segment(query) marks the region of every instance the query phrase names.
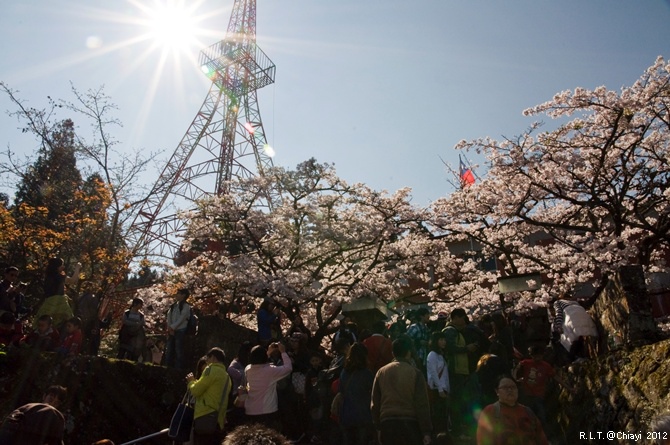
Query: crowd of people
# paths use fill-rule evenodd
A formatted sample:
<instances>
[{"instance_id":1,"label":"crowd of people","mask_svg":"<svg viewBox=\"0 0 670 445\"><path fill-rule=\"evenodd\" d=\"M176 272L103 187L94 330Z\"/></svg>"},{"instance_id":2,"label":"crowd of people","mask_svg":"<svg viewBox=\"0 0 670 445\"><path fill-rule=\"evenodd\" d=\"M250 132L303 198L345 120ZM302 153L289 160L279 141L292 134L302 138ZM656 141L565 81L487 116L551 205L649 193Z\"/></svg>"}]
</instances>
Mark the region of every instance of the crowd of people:
<instances>
[{"instance_id":1,"label":"crowd of people","mask_svg":"<svg viewBox=\"0 0 670 445\"><path fill-rule=\"evenodd\" d=\"M199 440L194 428L194 444L215 443L239 428L256 425L287 439L285 443L313 443L355 445L392 445L474 443L483 445L548 444L545 396L552 381L570 391L575 391L545 358L544 344L532 344L525 355L517 350L513 333L504 316L497 312L475 324L461 307L448 314L440 313L433 321L429 310L421 308L411 314L408 322L400 320L389 327L382 320L363 330L345 317L333 336L329 355L311 341L311 334L298 314L292 315L290 328L282 334L277 321L281 317L272 301L266 303L258 313L259 335L256 344L244 343L228 367L227 374L221 373L220 386L232 388L230 395L215 411L215 397L207 404L211 413L227 417L218 424L222 430L212 434L209 442ZM655 424L660 429L663 424L661 416ZM259 325L268 323L263 331Z\"/></svg>"},{"instance_id":2,"label":"crowd of people","mask_svg":"<svg viewBox=\"0 0 670 445\"><path fill-rule=\"evenodd\" d=\"M5 267L3 279L0 283L0 346L10 347L34 348L47 352L56 352L68 359L83 353L97 355L100 342L100 329L105 327L105 321L100 320L98 316L99 298L92 293L90 283L82 283L82 292L74 311L70 300L65 293L66 286L77 285L81 265L76 263L72 277L66 276L64 263L62 259L55 258L48 261L43 285L44 293L40 303L35 310L27 306L24 293L28 284L19 281L20 270L13 266ZM28 316L32 316L32 323L29 323Z\"/></svg>"},{"instance_id":3,"label":"crowd of people","mask_svg":"<svg viewBox=\"0 0 670 445\"><path fill-rule=\"evenodd\" d=\"M468 441L482 444L547 443L545 396L552 380L569 390L573 389L545 358L544 344L532 344L526 356L518 351L512 329L503 313L496 312L473 323L463 308L455 308L450 314L440 313L432 321L430 310L422 307L389 326L382 320L362 329L345 317L332 336L331 348L327 353L312 341L311 332L305 326L300 314L292 314L290 328L282 333L280 309L269 299L257 311L258 332L257 345L243 344L227 369L232 389L227 416L226 430L247 423L260 424L282 433L293 443L317 443L350 445L452 443Z\"/></svg>"},{"instance_id":4,"label":"crowd of people","mask_svg":"<svg viewBox=\"0 0 670 445\"><path fill-rule=\"evenodd\" d=\"M506 315L496 311L473 322L462 307L433 315L427 307L418 308L389 325L380 319L362 329L345 316L332 336L329 351L324 350L297 312L290 315L290 328L282 324L283 312L271 299L266 299L257 311L258 336L255 343L244 342L230 362L221 348L211 348L186 376L189 400L195 411L190 444L215 445L238 443L312 443L354 445L394 445L472 443L487 445L548 444L545 398L553 381L570 391L575 391L546 358L545 344L533 343L523 352ZM6 267L0 287L0 345L33 348L60 354L66 361L82 353L96 355L100 342L99 332L110 322L99 314L100 301L86 284L74 311L65 297L65 285L76 281L80 266L75 267L72 279L66 275L62 259L50 260L44 284L45 294L31 328L24 332L25 301L17 267ZM189 289L178 289L165 315L166 341L151 343L154 354L147 358L143 300L135 297L122 315L117 359L148 360L181 370L189 367L184 343L193 317ZM7 417L0 428L0 443L62 443L64 418L57 408L65 399L65 388L49 387L42 403L21 406ZM596 331L585 309L575 300L562 297L553 304L554 318L549 338L568 360L592 358L597 352ZM26 429L21 419L35 418L39 428ZM21 433L26 442L10 442Z\"/></svg>"},{"instance_id":5,"label":"crowd of people","mask_svg":"<svg viewBox=\"0 0 670 445\"><path fill-rule=\"evenodd\" d=\"M71 278L66 274L63 259L54 258L48 261L43 284L44 293L36 307L27 307L24 293L28 284L19 281L20 270L13 266L5 268L3 279L0 283L0 347L34 348L47 352L56 352L67 358L82 354L98 356L102 330L109 328L112 322L110 311L101 315L101 297L94 292L92 282L82 282L77 299L67 296L66 288L77 285L81 264L75 265ZM174 296L175 300L165 315L166 328L164 336L149 338L143 309L144 303L141 298L133 298L128 308L122 313L118 333L118 349L117 358L161 364L185 370L185 339L188 322L194 314L186 300L189 296L189 289L180 289Z\"/></svg>"}]
</instances>

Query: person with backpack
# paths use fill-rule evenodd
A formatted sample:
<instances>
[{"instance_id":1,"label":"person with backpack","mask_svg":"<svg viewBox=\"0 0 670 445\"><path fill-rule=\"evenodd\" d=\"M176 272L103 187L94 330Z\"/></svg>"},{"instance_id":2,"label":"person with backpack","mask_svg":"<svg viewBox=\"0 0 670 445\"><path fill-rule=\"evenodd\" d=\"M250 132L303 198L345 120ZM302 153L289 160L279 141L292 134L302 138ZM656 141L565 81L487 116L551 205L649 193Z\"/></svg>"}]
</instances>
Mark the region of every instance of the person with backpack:
<instances>
[{"instance_id":1,"label":"person with backpack","mask_svg":"<svg viewBox=\"0 0 670 445\"><path fill-rule=\"evenodd\" d=\"M138 298L134 298L129 309L125 311L122 317L122 325L119 334L119 351L117 357L119 359L126 359L135 361L141 356L144 349L146 337L144 329L145 323L144 315L141 310L144 304L142 299Z\"/></svg>"},{"instance_id":2,"label":"person with backpack","mask_svg":"<svg viewBox=\"0 0 670 445\"><path fill-rule=\"evenodd\" d=\"M167 313L167 332L168 334L165 357L165 365L168 367L174 367L178 369L184 369L185 343L185 338L187 333L188 323L191 313L191 307L186 301L190 295L190 291L186 287L178 290L175 296L175 301L170 307Z\"/></svg>"},{"instance_id":3,"label":"person with backpack","mask_svg":"<svg viewBox=\"0 0 670 445\"><path fill-rule=\"evenodd\" d=\"M502 376L498 381L496 391L498 401L485 407L479 417L476 437L477 445L504 445L514 443L524 444L545 445L549 444L539 420L530 408L518 403L518 386L511 376Z\"/></svg>"}]
</instances>

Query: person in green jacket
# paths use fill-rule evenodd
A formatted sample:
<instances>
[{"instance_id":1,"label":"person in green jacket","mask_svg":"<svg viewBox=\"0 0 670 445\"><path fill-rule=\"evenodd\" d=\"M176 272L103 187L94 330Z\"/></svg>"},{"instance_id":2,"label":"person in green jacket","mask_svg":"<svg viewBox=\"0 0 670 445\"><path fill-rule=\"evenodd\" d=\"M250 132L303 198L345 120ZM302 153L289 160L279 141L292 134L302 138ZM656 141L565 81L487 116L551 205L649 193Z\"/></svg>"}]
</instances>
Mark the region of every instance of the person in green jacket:
<instances>
[{"instance_id":1,"label":"person in green jacket","mask_svg":"<svg viewBox=\"0 0 670 445\"><path fill-rule=\"evenodd\" d=\"M225 365L225 354L221 348L212 348L206 355L206 361L207 365L199 379L196 380L192 373L187 374L188 390L195 399L193 435L195 445L219 445L221 441L221 434L224 427L227 408L231 386L231 381Z\"/></svg>"}]
</instances>

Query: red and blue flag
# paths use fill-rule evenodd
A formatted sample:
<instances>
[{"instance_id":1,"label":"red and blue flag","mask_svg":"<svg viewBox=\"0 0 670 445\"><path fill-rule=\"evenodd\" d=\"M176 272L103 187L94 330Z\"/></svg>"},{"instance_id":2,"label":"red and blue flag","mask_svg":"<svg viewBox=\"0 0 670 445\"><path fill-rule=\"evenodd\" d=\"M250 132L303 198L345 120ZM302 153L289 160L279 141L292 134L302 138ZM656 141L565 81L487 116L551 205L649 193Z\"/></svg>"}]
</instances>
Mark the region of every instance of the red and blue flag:
<instances>
[{"instance_id":1,"label":"red and blue flag","mask_svg":"<svg viewBox=\"0 0 670 445\"><path fill-rule=\"evenodd\" d=\"M459 172L460 180L461 184L461 188L469 186L475 183L475 177L472 171L463 161L459 154L459 165L460 163Z\"/></svg>"}]
</instances>

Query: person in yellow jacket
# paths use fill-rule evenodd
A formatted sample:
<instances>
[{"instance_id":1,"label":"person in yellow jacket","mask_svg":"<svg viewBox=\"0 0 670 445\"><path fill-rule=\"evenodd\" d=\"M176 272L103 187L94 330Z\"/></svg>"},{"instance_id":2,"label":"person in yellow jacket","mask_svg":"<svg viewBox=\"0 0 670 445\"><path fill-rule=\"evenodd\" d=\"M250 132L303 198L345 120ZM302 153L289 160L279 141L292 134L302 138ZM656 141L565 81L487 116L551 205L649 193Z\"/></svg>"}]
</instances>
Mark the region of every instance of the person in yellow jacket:
<instances>
[{"instance_id":1,"label":"person in yellow jacket","mask_svg":"<svg viewBox=\"0 0 670 445\"><path fill-rule=\"evenodd\" d=\"M207 365L199 379L196 380L191 372L186 377L188 384L188 389L195 400L193 433L194 445L219 445L221 441L221 433L224 427L226 413L231 387L231 381L225 365L225 354L221 348L212 348L206 355L206 361Z\"/></svg>"}]
</instances>

